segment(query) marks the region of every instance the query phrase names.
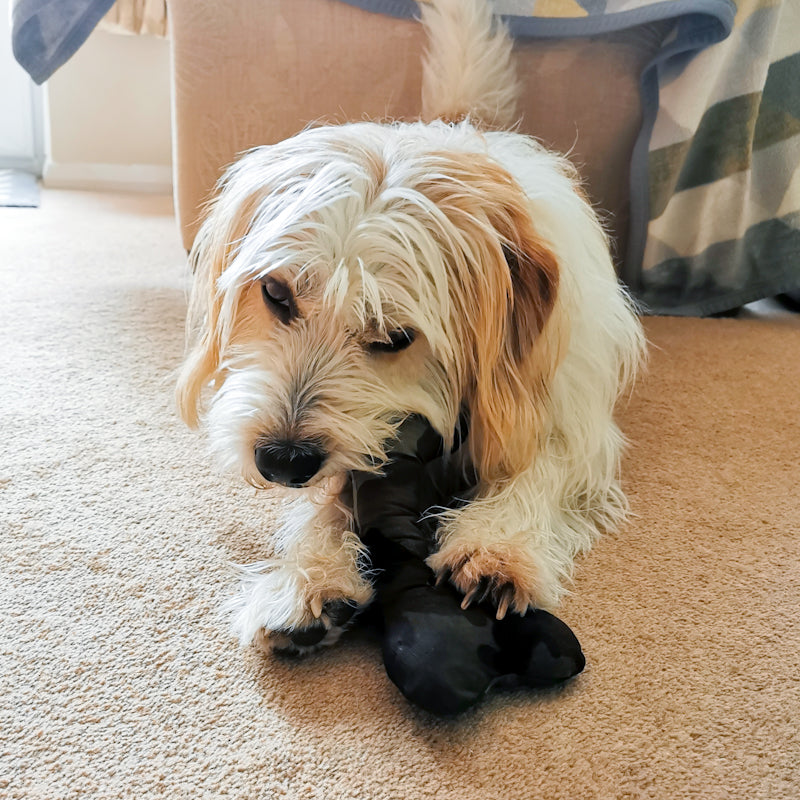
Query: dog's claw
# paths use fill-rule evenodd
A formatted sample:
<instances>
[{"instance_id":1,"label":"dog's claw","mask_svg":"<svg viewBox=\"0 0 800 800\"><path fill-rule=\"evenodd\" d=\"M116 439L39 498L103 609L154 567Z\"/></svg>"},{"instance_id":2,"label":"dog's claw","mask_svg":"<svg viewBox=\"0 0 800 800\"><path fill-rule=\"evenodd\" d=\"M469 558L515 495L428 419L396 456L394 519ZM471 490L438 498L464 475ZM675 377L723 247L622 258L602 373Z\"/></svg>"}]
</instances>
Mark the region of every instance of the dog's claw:
<instances>
[{"instance_id":1,"label":"dog's claw","mask_svg":"<svg viewBox=\"0 0 800 800\"><path fill-rule=\"evenodd\" d=\"M309 604L309 608L313 615L315 619L320 619L322 614L323 604L323 599L318 595L311 598Z\"/></svg>"},{"instance_id":2,"label":"dog's claw","mask_svg":"<svg viewBox=\"0 0 800 800\"><path fill-rule=\"evenodd\" d=\"M479 604L483 603L485 599L490 595L493 586L491 579L484 575L481 580L467 591L462 601L461 608L465 610L471 605L474 600Z\"/></svg>"},{"instance_id":3,"label":"dog's claw","mask_svg":"<svg viewBox=\"0 0 800 800\"><path fill-rule=\"evenodd\" d=\"M479 586L482 587L482 591L478 600L479 603L483 603L487 598L490 594L493 587L492 582L488 577L483 577L480 582Z\"/></svg>"},{"instance_id":4,"label":"dog's claw","mask_svg":"<svg viewBox=\"0 0 800 800\"><path fill-rule=\"evenodd\" d=\"M496 615L497 620L501 620L505 617L514 595L514 587L510 584L505 584L500 588L498 604Z\"/></svg>"},{"instance_id":5,"label":"dog's claw","mask_svg":"<svg viewBox=\"0 0 800 800\"><path fill-rule=\"evenodd\" d=\"M461 609L466 610L470 605L473 599L477 594L480 587L480 583L475 585L465 594L461 604Z\"/></svg>"},{"instance_id":6,"label":"dog's claw","mask_svg":"<svg viewBox=\"0 0 800 800\"><path fill-rule=\"evenodd\" d=\"M469 561L469 556L465 556L456 565L444 567L437 574L435 584L437 587L446 581L451 579L453 575L458 574Z\"/></svg>"},{"instance_id":7,"label":"dog's claw","mask_svg":"<svg viewBox=\"0 0 800 800\"><path fill-rule=\"evenodd\" d=\"M449 563L436 573L435 586L439 587L448 579L462 595L460 606L463 611L477 604L490 603L494 607L497 620L502 620L510 609L514 609L521 605L516 584L510 580L501 568L495 575L488 571L478 577L474 573L478 571L473 564L466 572L464 568L474 557L470 555L461 558L456 562Z\"/></svg>"}]
</instances>

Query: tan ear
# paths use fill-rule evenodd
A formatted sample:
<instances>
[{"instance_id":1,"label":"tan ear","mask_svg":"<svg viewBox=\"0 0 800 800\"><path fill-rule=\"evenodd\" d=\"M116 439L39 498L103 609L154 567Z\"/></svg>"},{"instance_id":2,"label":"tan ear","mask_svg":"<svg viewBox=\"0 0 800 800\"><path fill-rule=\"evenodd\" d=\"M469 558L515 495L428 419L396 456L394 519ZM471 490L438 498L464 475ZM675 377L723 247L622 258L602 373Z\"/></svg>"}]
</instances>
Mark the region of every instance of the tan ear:
<instances>
[{"instance_id":1,"label":"tan ear","mask_svg":"<svg viewBox=\"0 0 800 800\"><path fill-rule=\"evenodd\" d=\"M220 350L218 326L220 307L220 301L216 291L216 281L223 270L226 260L225 249L215 243L212 228L213 208L195 238L189 258L193 274L193 280L187 317L187 351L185 360L179 374L175 393L178 410L183 420L191 427L196 427L199 420L199 407L203 388L214 379L218 371Z\"/></svg>"},{"instance_id":2,"label":"tan ear","mask_svg":"<svg viewBox=\"0 0 800 800\"><path fill-rule=\"evenodd\" d=\"M473 458L482 480L491 482L507 478L528 468L534 459L539 434L543 428L548 386L560 358L559 333L553 315L558 293L559 273L557 260L547 244L537 237L526 211L507 207L496 224L504 243L502 250L504 265L510 274L510 291L505 309L496 308L494 313L506 315L500 342L477 341L476 372L471 404ZM513 228L502 228L511 221Z\"/></svg>"},{"instance_id":3,"label":"tan ear","mask_svg":"<svg viewBox=\"0 0 800 800\"><path fill-rule=\"evenodd\" d=\"M530 353L538 337L542 334L555 306L559 282L559 272L557 260L549 246L535 234L527 212L509 209L503 221L511 221L515 228L500 232L504 240L503 254L511 276L511 316L509 322L509 342L516 359L523 360Z\"/></svg>"},{"instance_id":4,"label":"tan ear","mask_svg":"<svg viewBox=\"0 0 800 800\"><path fill-rule=\"evenodd\" d=\"M218 194L208 205L206 215L192 246L189 258L194 277L187 316L187 355L177 380L176 401L181 417L191 427L197 427L203 389L211 383L221 381L220 362L225 326L221 317L222 295L218 288L218 280L235 256L238 246L250 226L261 195L256 192L244 197L222 183Z\"/></svg>"},{"instance_id":5,"label":"tan ear","mask_svg":"<svg viewBox=\"0 0 800 800\"><path fill-rule=\"evenodd\" d=\"M455 302L463 322L463 336L470 374L466 390L471 419L470 444L475 465L483 481L501 480L525 470L533 460L545 413L547 388L560 358L559 324L555 321L559 282L559 266L550 246L536 231L529 210L529 201L520 186L505 169L481 154L436 154L438 171L453 181L438 179L421 187L470 244L469 252L452 254L453 285L457 287Z\"/></svg>"}]
</instances>

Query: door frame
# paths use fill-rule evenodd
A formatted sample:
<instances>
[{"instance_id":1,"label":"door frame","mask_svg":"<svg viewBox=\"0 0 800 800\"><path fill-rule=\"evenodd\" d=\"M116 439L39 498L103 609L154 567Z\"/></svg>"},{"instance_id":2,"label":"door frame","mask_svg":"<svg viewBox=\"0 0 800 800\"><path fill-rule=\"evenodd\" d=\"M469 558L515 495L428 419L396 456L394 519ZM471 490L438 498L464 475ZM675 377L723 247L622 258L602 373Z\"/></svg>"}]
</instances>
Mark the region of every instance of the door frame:
<instances>
[{"instance_id":1,"label":"door frame","mask_svg":"<svg viewBox=\"0 0 800 800\"><path fill-rule=\"evenodd\" d=\"M17 169L35 174L37 178L41 178L46 158L46 128L47 124L45 95L47 87L36 85L31 79L30 84L30 102L32 145L32 155L22 156L0 155L0 169Z\"/></svg>"}]
</instances>

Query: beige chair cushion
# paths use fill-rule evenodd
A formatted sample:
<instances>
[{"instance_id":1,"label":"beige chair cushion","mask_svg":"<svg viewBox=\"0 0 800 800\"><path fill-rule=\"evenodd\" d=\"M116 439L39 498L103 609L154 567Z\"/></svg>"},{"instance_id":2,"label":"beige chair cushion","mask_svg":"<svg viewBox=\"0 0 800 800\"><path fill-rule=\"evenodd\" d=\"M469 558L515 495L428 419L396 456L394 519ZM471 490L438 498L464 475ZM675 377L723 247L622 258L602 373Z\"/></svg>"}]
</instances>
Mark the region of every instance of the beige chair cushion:
<instances>
[{"instance_id":1,"label":"beige chair cushion","mask_svg":"<svg viewBox=\"0 0 800 800\"><path fill-rule=\"evenodd\" d=\"M184 244L189 249L198 226L204 200L209 197L222 170L245 149L289 137L311 123L371 119L415 119L420 111L421 61L424 39L419 23L369 13L335 0L220 0L214 3L197 3L192 0L170 0L174 85L176 197ZM568 151L587 179L589 192L596 203L610 214L610 228L622 242L627 229L628 161L640 121L638 76L652 49L651 37L628 34L581 39L524 41L518 44L518 72L525 89L519 107L524 116L521 129L563 152Z\"/></svg>"}]
</instances>

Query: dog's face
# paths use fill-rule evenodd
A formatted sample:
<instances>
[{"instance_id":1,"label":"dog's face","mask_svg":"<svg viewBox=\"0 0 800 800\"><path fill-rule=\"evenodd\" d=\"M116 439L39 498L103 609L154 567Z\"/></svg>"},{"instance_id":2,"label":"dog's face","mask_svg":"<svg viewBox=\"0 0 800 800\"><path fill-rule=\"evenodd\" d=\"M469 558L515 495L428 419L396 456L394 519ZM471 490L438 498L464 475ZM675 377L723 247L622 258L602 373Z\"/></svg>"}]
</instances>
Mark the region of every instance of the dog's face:
<instances>
[{"instance_id":1,"label":"dog's face","mask_svg":"<svg viewBox=\"0 0 800 800\"><path fill-rule=\"evenodd\" d=\"M470 410L473 459L484 476L504 473L535 444L514 427L534 423L556 357L543 332L556 302L558 267L547 245L536 236L522 192L508 174L482 153L447 149L447 126L385 126L366 124L309 130L281 144L249 152L227 172L193 248L192 257L197 272L191 314L194 344L179 384L179 404L186 420L195 423L202 389L214 384L208 417L210 439L224 464L235 467L254 485L313 486L353 469L378 469L384 458L385 446L401 420L409 414L423 414L449 442L462 406Z\"/></svg>"}]
</instances>

